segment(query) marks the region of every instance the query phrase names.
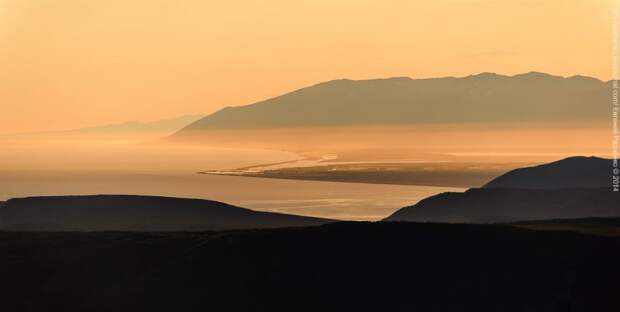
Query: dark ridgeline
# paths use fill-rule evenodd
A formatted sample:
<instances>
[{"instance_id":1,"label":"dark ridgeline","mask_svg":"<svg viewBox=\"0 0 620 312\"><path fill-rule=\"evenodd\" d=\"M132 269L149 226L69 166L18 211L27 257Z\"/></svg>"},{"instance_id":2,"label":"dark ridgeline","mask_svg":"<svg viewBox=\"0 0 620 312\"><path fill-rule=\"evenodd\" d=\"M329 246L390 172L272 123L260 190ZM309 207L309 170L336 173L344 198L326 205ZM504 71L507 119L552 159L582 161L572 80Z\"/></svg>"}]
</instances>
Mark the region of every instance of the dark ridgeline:
<instances>
[{"instance_id":1,"label":"dark ridgeline","mask_svg":"<svg viewBox=\"0 0 620 312\"><path fill-rule=\"evenodd\" d=\"M331 221L324 219L255 211L209 200L148 196L122 195L95 195L91 196L58 196L36 197L10 199L0 207L0 230L41 231L193 231L282 227L319 225Z\"/></svg>"},{"instance_id":2,"label":"dark ridgeline","mask_svg":"<svg viewBox=\"0 0 620 312\"><path fill-rule=\"evenodd\" d=\"M424 199L412 206L400 209L386 219L386 221L440 222L463 223L514 222L512 221L569 218L601 217L620 216L620 195L612 192L610 188L586 189L556 189L552 190L514 189L470 189L462 193L444 193Z\"/></svg>"},{"instance_id":3,"label":"dark ridgeline","mask_svg":"<svg viewBox=\"0 0 620 312\"><path fill-rule=\"evenodd\" d=\"M575 218L620 216L620 194L612 192L610 185L611 177L611 160L594 157L572 157L548 164L527 168L513 170L491 181L482 188L474 188L462 193L444 193L427 198L412 206L403 208L386 218L387 221L449 222L473 223L484 222L508 222L525 220Z\"/></svg>"},{"instance_id":4,"label":"dark ridgeline","mask_svg":"<svg viewBox=\"0 0 620 312\"><path fill-rule=\"evenodd\" d=\"M459 225L386 222L374 223L336 223L315 227L204 233L76 233L0 232L0 276L0 311L343 311L620 311L620 241L618 237L594 236L568 232L542 232L497 225Z\"/></svg>"},{"instance_id":5,"label":"dark ridgeline","mask_svg":"<svg viewBox=\"0 0 620 312\"><path fill-rule=\"evenodd\" d=\"M612 160L595 157L589 157L577 156L564 159L554 162L533 167L522 168L516 169L494 179L485 185L484 188L535 189L556 189L579 188L605 188L609 189L611 184Z\"/></svg>"},{"instance_id":6,"label":"dark ridgeline","mask_svg":"<svg viewBox=\"0 0 620 312\"><path fill-rule=\"evenodd\" d=\"M587 217L589 218L567 219L533 220L525 221L519 221L505 224L528 229L554 231L574 231L582 233L614 237L620 237L620 217L600 218L602 217Z\"/></svg>"},{"instance_id":7,"label":"dark ridgeline","mask_svg":"<svg viewBox=\"0 0 620 312\"><path fill-rule=\"evenodd\" d=\"M413 79L405 77L354 81L343 79L318 84L250 105L224 108L189 125L173 136L178 138L199 133L205 130L224 129L367 125L497 122L519 122L525 120L533 122L600 121L607 122L611 82L604 82L594 78L575 76L566 78L535 72L511 76L486 73L459 78L451 77L427 79Z\"/></svg>"}]
</instances>

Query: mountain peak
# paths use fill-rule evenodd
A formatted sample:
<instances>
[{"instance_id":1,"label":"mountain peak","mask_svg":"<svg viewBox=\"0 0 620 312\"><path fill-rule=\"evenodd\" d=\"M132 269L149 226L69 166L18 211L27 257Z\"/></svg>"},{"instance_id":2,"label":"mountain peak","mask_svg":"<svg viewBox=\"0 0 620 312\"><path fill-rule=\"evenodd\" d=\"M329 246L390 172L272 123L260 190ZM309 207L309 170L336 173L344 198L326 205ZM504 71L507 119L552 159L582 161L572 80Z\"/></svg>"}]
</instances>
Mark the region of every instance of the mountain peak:
<instances>
[{"instance_id":1,"label":"mountain peak","mask_svg":"<svg viewBox=\"0 0 620 312\"><path fill-rule=\"evenodd\" d=\"M593 77L581 75L574 75L567 78L567 79L579 81L596 82L603 82L600 79Z\"/></svg>"},{"instance_id":2,"label":"mountain peak","mask_svg":"<svg viewBox=\"0 0 620 312\"><path fill-rule=\"evenodd\" d=\"M535 71L530 71L530 72L519 74L513 75L512 78L527 79L539 79L558 78L563 78L563 77L541 72Z\"/></svg>"},{"instance_id":3,"label":"mountain peak","mask_svg":"<svg viewBox=\"0 0 620 312\"><path fill-rule=\"evenodd\" d=\"M467 78L488 79L504 78L509 77L504 75L503 75L492 72L481 72L481 73L464 77Z\"/></svg>"}]
</instances>

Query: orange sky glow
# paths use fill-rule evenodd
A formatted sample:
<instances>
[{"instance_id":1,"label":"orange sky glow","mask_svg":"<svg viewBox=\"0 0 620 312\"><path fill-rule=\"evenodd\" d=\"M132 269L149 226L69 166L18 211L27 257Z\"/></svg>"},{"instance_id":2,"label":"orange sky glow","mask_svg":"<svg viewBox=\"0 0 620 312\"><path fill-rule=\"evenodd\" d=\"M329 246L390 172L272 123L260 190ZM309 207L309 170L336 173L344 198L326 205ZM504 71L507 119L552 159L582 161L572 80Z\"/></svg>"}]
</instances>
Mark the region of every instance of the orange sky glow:
<instances>
[{"instance_id":1,"label":"orange sky glow","mask_svg":"<svg viewBox=\"0 0 620 312\"><path fill-rule=\"evenodd\" d=\"M564 76L579 74L606 80L611 79L611 13L614 0L446 0L424 1L400 0L232 0L226 1L172 0L112 0L102 1L80 0L0 0L0 133L9 133L74 128L134 120L153 120L187 114L210 113L225 106L246 104L322 81L343 78L360 79L397 76L415 77L462 76L486 71L513 74L534 70Z\"/></svg>"}]
</instances>

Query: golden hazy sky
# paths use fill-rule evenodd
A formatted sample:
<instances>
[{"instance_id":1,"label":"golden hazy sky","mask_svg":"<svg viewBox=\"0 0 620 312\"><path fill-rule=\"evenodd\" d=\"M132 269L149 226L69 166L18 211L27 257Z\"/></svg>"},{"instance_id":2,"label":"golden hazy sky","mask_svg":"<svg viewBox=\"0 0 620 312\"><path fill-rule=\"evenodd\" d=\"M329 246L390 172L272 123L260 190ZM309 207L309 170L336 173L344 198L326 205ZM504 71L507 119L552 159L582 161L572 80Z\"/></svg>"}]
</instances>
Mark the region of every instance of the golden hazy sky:
<instances>
[{"instance_id":1,"label":"golden hazy sky","mask_svg":"<svg viewBox=\"0 0 620 312\"><path fill-rule=\"evenodd\" d=\"M0 0L0 133L71 128L132 120L152 120L191 113L210 113L224 106L246 104L314 83L339 78L362 79L395 76L427 77L444 76L460 76L487 71L512 74L536 70L564 76L579 74L609 79L611 71L611 8L615 0L265 0Z\"/></svg>"}]
</instances>

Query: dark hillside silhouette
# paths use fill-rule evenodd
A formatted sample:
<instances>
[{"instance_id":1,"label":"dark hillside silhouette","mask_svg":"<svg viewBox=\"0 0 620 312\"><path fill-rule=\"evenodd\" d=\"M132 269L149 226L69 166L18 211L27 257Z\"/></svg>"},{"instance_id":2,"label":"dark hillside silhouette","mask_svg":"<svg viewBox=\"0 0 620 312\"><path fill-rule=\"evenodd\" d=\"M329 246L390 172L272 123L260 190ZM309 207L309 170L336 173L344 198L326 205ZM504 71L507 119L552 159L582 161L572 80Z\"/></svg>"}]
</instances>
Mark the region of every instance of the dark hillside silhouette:
<instances>
[{"instance_id":1,"label":"dark hillside silhouette","mask_svg":"<svg viewBox=\"0 0 620 312\"><path fill-rule=\"evenodd\" d=\"M148 196L118 195L95 195L93 196L64 196L34 197L10 199L0 207L0 229L11 230L46 231L189 231L304 226L323 224L331 220L324 219L255 211L209 200Z\"/></svg>"},{"instance_id":2,"label":"dark hillside silhouette","mask_svg":"<svg viewBox=\"0 0 620 312\"><path fill-rule=\"evenodd\" d=\"M600 188L611 186L612 160L595 157L576 156L564 159L554 162L533 167L523 168L516 169L494 179L485 185L484 188L510 188L533 189L585 188Z\"/></svg>"},{"instance_id":3,"label":"dark hillside silhouette","mask_svg":"<svg viewBox=\"0 0 620 312\"><path fill-rule=\"evenodd\" d=\"M527 220L555 219L620 216L620 194L612 191L610 186L611 178L611 160L594 157L579 157L567 158L554 162L533 167L515 169L494 179L481 188L472 188L463 193L444 193L424 199L414 205L400 209L385 220L391 221L448 222L480 223L491 222L507 222Z\"/></svg>"},{"instance_id":4,"label":"dark hillside silhouette","mask_svg":"<svg viewBox=\"0 0 620 312\"><path fill-rule=\"evenodd\" d=\"M479 189L470 189L462 193L444 193L424 199L414 205L400 209L384 220L391 221L440 222L479 223L509 222L529 220L620 216L620 196L609 188L587 189L567 189L545 190L510 189L477 188Z\"/></svg>"}]
</instances>

